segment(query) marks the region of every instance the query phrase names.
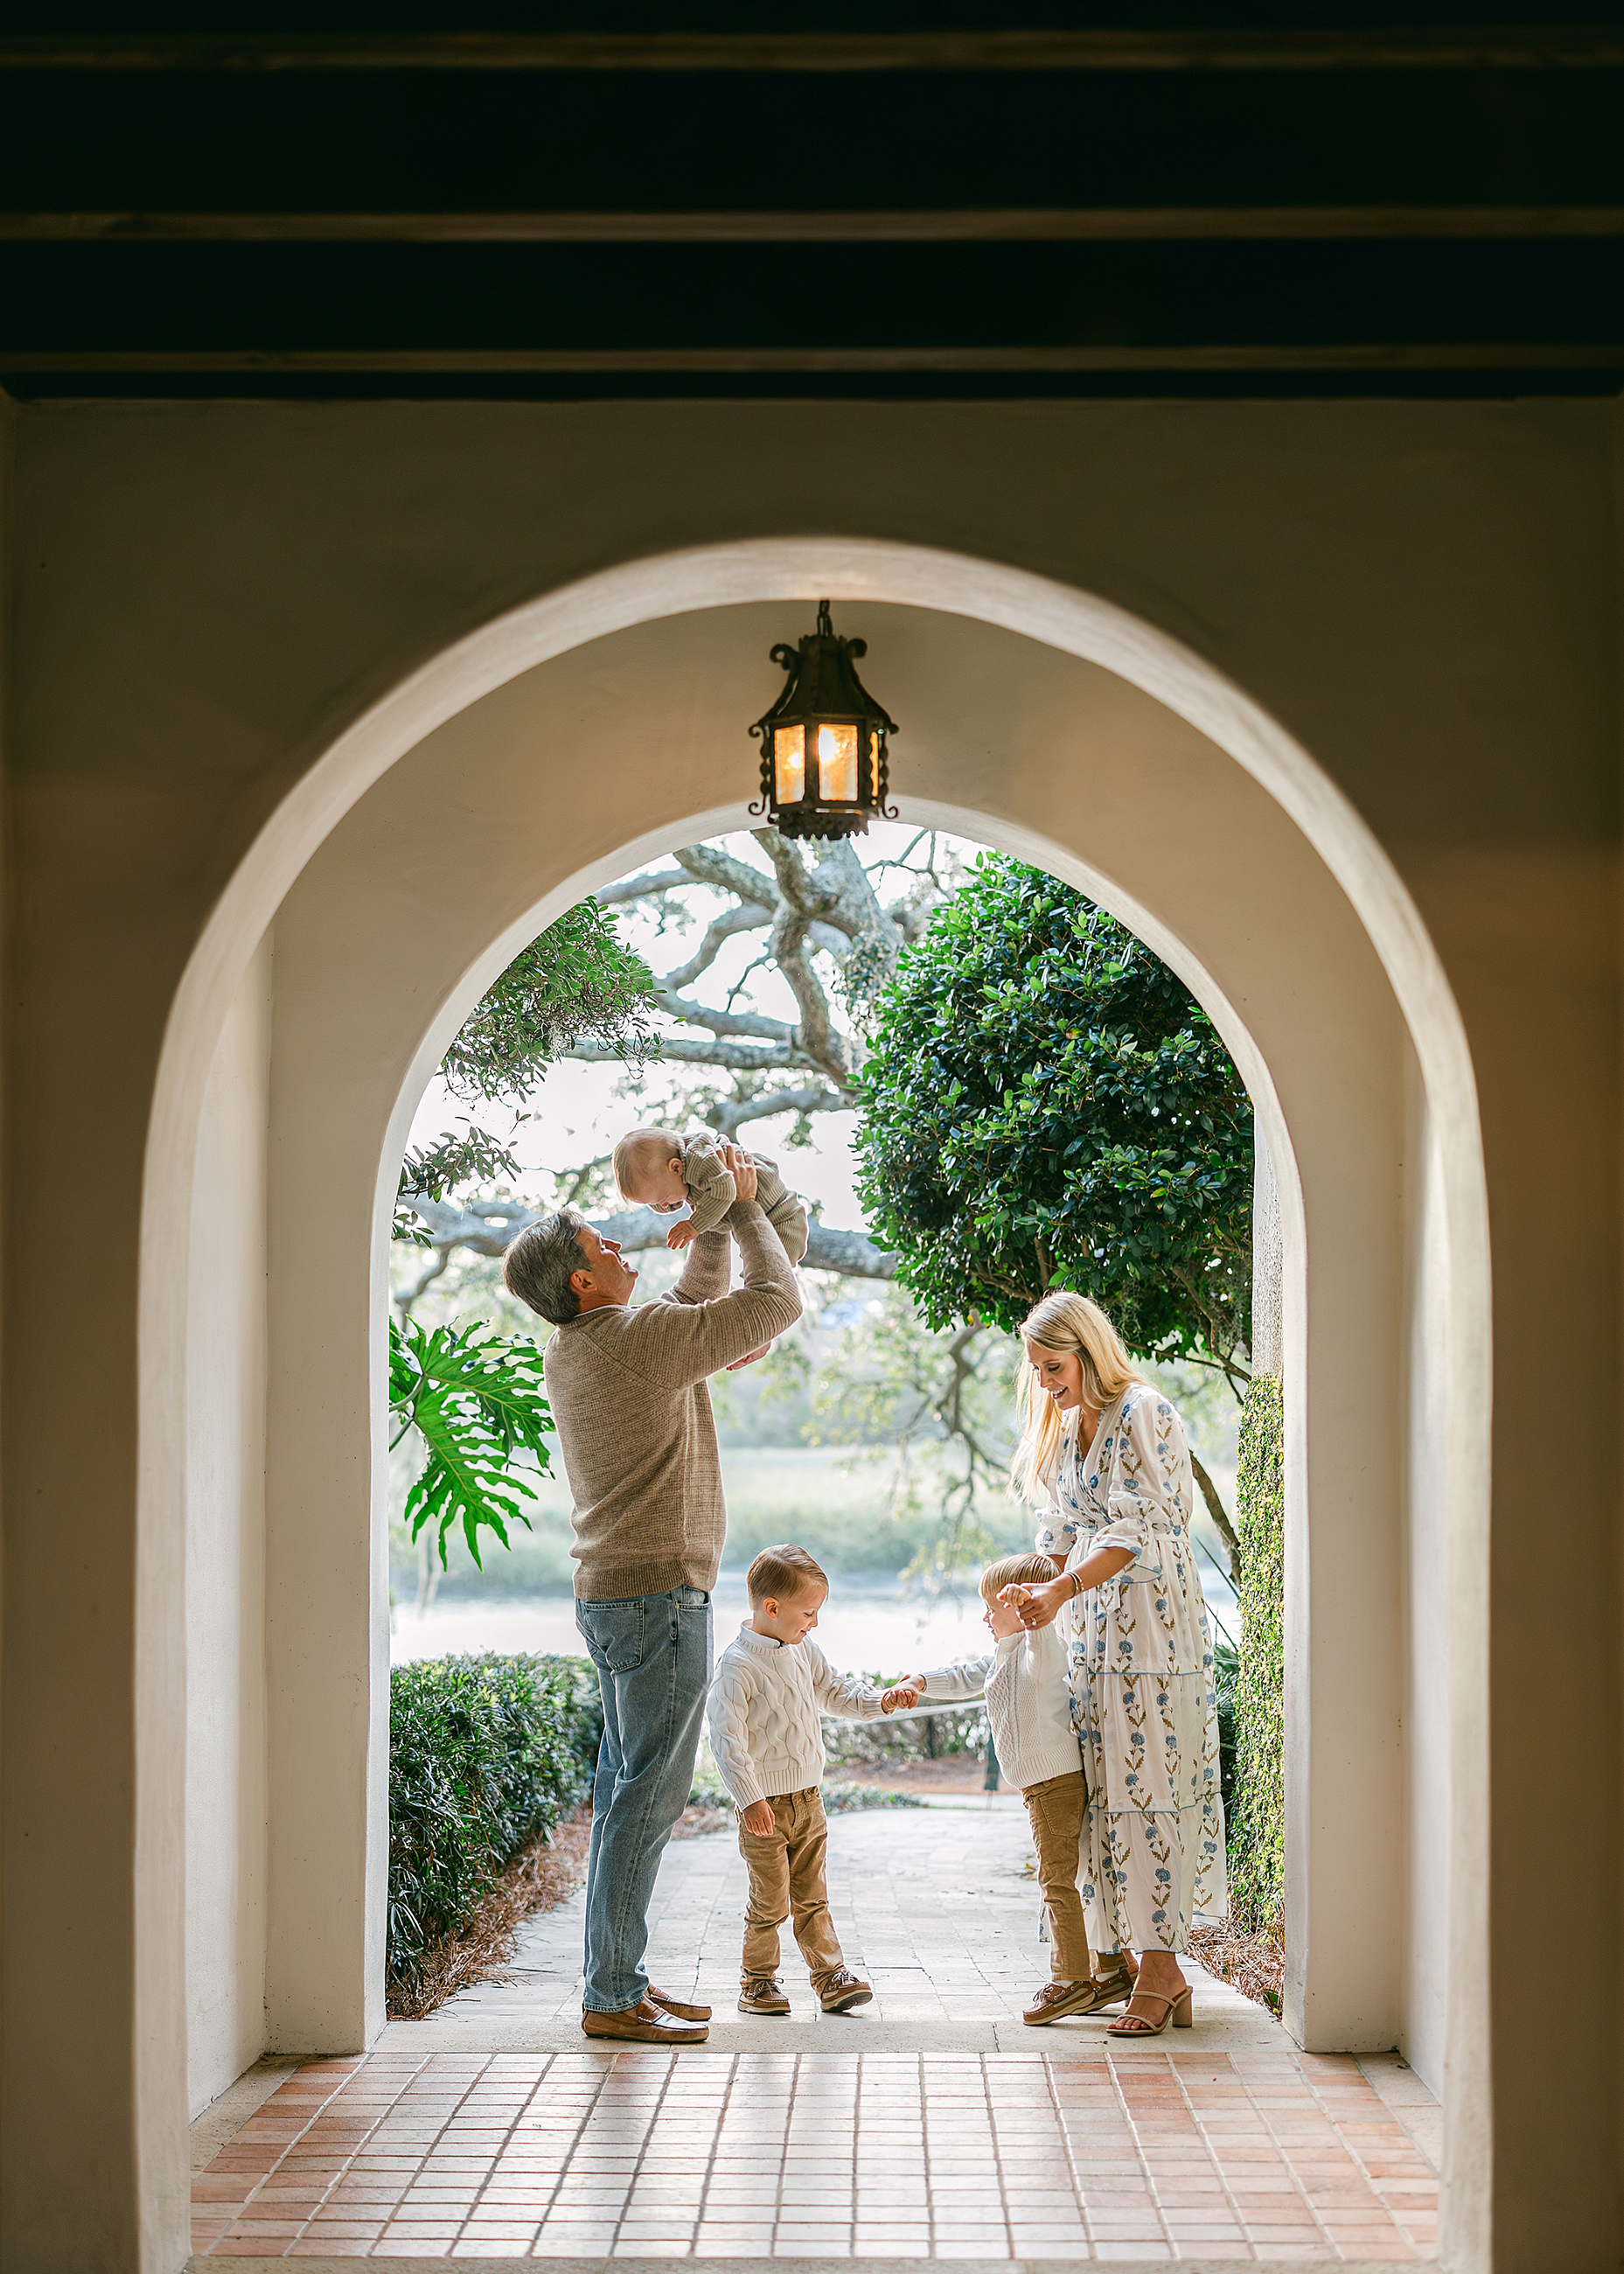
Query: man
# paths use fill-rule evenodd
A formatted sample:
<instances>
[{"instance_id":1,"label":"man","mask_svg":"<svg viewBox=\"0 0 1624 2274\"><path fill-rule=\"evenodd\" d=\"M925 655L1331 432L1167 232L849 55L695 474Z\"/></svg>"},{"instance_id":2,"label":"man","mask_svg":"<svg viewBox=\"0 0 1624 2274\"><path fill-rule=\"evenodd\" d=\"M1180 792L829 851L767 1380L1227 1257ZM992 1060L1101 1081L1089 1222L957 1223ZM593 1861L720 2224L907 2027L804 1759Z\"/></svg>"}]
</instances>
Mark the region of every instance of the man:
<instances>
[{"instance_id":1,"label":"man","mask_svg":"<svg viewBox=\"0 0 1624 2274\"><path fill-rule=\"evenodd\" d=\"M745 1284L731 1294L728 1232L719 1228L694 1239L675 1290L642 1306L630 1305L637 1272L572 1209L560 1209L518 1235L504 1260L508 1288L558 1328L545 1349L545 1378L574 1501L576 1622L598 1671L605 1713L588 1864L583 2028L589 2037L668 2044L703 2042L710 2008L680 2002L650 1987L643 1967L648 1909L661 1854L689 1793L710 1675L710 1601L726 1534L726 1514L708 1376L755 1353L795 1322L801 1309L793 1269L756 1198L756 1174L747 1153L723 1146L724 1163L737 1180L737 1198L725 1222L740 1248Z\"/></svg>"}]
</instances>

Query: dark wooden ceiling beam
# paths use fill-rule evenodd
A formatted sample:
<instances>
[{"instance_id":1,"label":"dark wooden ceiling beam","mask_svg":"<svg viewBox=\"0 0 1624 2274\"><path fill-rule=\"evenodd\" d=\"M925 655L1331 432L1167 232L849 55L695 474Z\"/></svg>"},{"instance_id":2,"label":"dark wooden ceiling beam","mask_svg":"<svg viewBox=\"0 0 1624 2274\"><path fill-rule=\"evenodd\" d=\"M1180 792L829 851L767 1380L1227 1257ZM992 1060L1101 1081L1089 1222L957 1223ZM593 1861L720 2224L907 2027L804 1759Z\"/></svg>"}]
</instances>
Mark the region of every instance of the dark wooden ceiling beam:
<instances>
[{"instance_id":1,"label":"dark wooden ceiling beam","mask_svg":"<svg viewBox=\"0 0 1624 2274\"><path fill-rule=\"evenodd\" d=\"M381 375L394 373L601 375L741 373L774 374L1222 373L1430 373L1596 371L1624 373L1623 340L1612 343L1350 343L1346 344L1090 345L764 348L234 350L0 350L0 376L112 373L152 374Z\"/></svg>"},{"instance_id":2,"label":"dark wooden ceiling beam","mask_svg":"<svg viewBox=\"0 0 1624 2274\"><path fill-rule=\"evenodd\" d=\"M445 33L390 35L236 34L0 35L0 70L80 72L904 72L1495 71L1589 70L1624 65L1624 30L1612 26L1531 25L1519 27L1202 30L948 31L922 33L596 34Z\"/></svg>"},{"instance_id":3,"label":"dark wooden ceiling beam","mask_svg":"<svg viewBox=\"0 0 1624 2274\"><path fill-rule=\"evenodd\" d=\"M1261 240L1528 239L1624 237L1624 206L1169 207L981 211L616 213L0 213L0 243L620 243Z\"/></svg>"}]
</instances>

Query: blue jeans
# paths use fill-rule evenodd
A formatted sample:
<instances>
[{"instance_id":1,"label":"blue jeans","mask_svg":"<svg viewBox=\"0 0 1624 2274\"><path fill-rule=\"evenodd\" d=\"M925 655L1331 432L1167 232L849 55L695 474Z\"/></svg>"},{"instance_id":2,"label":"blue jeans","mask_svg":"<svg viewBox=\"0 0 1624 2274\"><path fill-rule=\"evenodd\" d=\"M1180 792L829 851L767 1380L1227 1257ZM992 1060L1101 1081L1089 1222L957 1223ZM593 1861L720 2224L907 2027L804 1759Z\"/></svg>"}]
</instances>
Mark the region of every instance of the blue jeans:
<instances>
[{"instance_id":1,"label":"blue jeans","mask_svg":"<svg viewBox=\"0 0 1624 2274\"><path fill-rule=\"evenodd\" d=\"M659 1595L575 1604L576 1624L598 1671L604 1711L604 1731L597 1766L586 1888L584 2007L600 2012L620 2012L639 2002L649 1986L643 1961L647 1941L647 1912L662 1852L689 1795L710 1677L711 1606L706 1591L680 1587Z\"/></svg>"}]
</instances>

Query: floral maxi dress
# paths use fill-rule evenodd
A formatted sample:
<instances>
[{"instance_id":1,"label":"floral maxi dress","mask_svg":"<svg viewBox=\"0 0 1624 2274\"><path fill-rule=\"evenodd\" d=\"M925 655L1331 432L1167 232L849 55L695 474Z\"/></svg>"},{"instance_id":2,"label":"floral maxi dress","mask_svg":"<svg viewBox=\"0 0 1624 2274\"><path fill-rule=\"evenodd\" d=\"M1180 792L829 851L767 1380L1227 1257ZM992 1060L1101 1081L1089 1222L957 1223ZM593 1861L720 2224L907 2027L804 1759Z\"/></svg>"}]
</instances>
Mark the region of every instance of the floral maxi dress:
<instances>
[{"instance_id":1,"label":"floral maxi dress","mask_svg":"<svg viewBox=\"0 0 1624 2274\"><path fill-rule=\"evenodd\" d=\"M1081 1461L1071 1422L1035 1545L1070 1570L1106 1545L1132 1549L1133 1560L1115 1577L1066 1608L1068 1671L1087 1787L1079 1878L1092 1948L1184 1951L1194 1913L1222 1914L1228 1909L1213 1640L1189 1530L1194 1487L1186 1439L1176 1410L1154 1388L1136 1382L1104 1415Z\"/></svg>"}]
</instances>

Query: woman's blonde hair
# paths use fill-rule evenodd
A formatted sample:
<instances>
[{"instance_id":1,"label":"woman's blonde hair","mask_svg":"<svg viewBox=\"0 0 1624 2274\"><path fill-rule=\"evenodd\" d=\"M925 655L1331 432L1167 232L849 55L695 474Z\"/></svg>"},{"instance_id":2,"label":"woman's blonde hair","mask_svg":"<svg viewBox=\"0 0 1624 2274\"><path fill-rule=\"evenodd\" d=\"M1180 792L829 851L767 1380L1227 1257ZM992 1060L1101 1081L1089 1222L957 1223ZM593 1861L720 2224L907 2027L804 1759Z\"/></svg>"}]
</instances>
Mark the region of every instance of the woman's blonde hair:
<instances>
[{"instance_id":1,"label":"woman's blonde hair","mask_svg":"<svg viewBox=\"0 0 1624 2274\"><path fill-rule=\"evenodd\" d=\"M1110 1321L1094 1300L1072 1291L1055 1291L1042 1299L1022 1324L1022 1341L1039 1352L1079 1357L1084 1404L1100 1412L1113 1404L1132 1383L1142 1381ZM1017 1382L1017 1410L1022 1434L1011 1467L1011 1490L1017 1499L1042 1503L1050 1495L1057 1469L1064 1427L1059 1408L1041 1384L1035 1367L1024 1364Z\"/></svg>"}]
</instances>

